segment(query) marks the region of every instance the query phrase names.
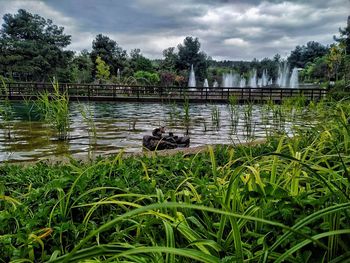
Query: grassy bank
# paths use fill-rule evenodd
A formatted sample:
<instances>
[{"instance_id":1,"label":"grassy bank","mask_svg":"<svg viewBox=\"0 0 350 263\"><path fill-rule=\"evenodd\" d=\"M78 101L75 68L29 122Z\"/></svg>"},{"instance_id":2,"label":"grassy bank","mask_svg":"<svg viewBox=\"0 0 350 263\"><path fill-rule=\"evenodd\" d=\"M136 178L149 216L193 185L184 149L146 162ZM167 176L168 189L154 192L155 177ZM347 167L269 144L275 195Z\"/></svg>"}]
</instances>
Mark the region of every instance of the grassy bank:
<instances>
[{"instance_id":1,"label":"grassy bank","mask_svg":"<svg viewBox=\"0 0 350 263\"><path fill-rule=\"evenodd\" d=\"M68 262L89 260L85 262L270 262L344 262L350 258L350 163L350 152L349 101L337 102L326 102L308 107L323 115L324 122L312 129L300 129L292 139L284 135L269 138L264 145L209 148L207 152L190 155L139 157L122 158L122 153L111 159L101 159L90 165L73 161L67 165L50 165L42 163L26 167L8 165L0 167L0 262ZM282 110L292 110L293 105L284 105ZM294 110L302 110L302 106Z\"/></svg>"}]
</instances>

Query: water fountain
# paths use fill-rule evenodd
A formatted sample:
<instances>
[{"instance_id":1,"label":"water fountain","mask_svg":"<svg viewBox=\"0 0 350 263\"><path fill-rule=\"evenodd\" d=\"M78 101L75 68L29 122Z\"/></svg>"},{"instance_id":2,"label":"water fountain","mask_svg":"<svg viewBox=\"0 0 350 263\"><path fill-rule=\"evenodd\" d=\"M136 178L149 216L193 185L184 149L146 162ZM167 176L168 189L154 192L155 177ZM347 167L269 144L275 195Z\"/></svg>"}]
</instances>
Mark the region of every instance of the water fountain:
<instances>
[{"instance_id":1,"label":"water fountain","mask_svg":"<svg viewBox=\"0 0 350 263\"><path fill-rule=\"evenodd\" d=\"M257 86L257 73L256 69L253 69L250 75L249 83L249 87L254 88L258 87Z\"/></svg>"},{"instance_id":2,"label":"water fountain","mask_svg":"<svg viewBox=\"0 0 350 263\"><path fill-rule=\"evenodd\" d=\"M268 77L267 70L265 69L263 70L262 79L261 77L262 81L261 79L262 85L263 86L267 86L268 84Z\"/></svg>"},{"instance_id":3,"label":"water fountain","mask_svg":"<svg viewBox=\"0 0 350 263\"><path fill-rule=\"evenodd\" d=\"M222 78L222 82L221 87L242 87L240 88L249 87L254 88L261 87L272 86L273 82L272 77L269 76L267 69L263 69L261 78L257 78L257 70L253 69L250 73L249 79L245 79L244 77L232 72L228 73L223 73ZM278 75L277 79L275 83L278 86L282 88L297 88L299 84L298 83L298 73L297 69L293 69L292 74L290 74L289 70L289 66L286 60L278 66ZM217 87L218 84L214 82L213 87Z\"/></svg>"},{"instance_id":4,"label":"water fountain","mask_svg":"<svg viewBox=\"0 0 350 263\"><path fill-rule=\"evenodd\" d=\"M290 88L299 88L298 73L298 69L295 67L294 67L291 75L290 82Z\"/></svg>"},{"instance_id":5,"label":"water fountain","mask_svg":"<svg viewBox=\"0 0 350 263\"><path fill-rule=\"evenodd\" d=\"M191 69L188 83L188 87L196 87L196 83L195 74L193 67L193 63L191 66ZM192 90L194 89L189 89Z\"/></svg>"},{"instance_id":6,"label":"water fountain","mask_svg":"<svg viewBox=\"0 0 350 263\"><path fill-rule=\"evenodd\" d=\"M239 84L240 88L242 88L246 87L246 79L243 77L240 78L240 83Z\"/></svg>"},{"instance_id":7,"label":"water fountain","mask_svg":"<svg viewBox=\"0 0 350 263\"><path fill-rule=\"evenodd\" d=\"M208 88L209 86L208 81L209 80L205 79L203 85L204 88Z\"/></svg>"},{"instance_id":8,"label":"water fountain","mask_svg":"<svg viewBox=\"0 0 350 263\"><path fill-rule=\"evenodd\" d=\"M279 65L278 71L278 75L277 82L276 84L280 87L284 88L288 87L289 67L286 60L285 62L284 60L283 66Z\"/></svg>"},{"instance_id":9,"label":"water fountain","mask_svg":"<svg viewBox=\"0 0 350 263\"><path fill-rule=\"evenodd\" d=\"M117 70L117 80L120 81L121 75L119 67Z\"/></svg>"},{"instance_id":10,"label":"water fountain","mask_svg":"<svg viewBox=\"0 0 350 263\"><path fill-rule=\"evenodd\" d=\"M213 88L217 88L219 86L217 81L215 79L213 83Z\"/></svg>"},{"instance_id":11,"label":"water fountain","mask_svg":"<svg viewBox=\"0 0 350 263\"><path fill-rule=\"evenodd\" d=\"M240 82L240 78L238 74L234 73L233 74L232 71L229 73L224 73L222 79L222 87L234 87L238 86Z\"/></svg>"}]
</instances>

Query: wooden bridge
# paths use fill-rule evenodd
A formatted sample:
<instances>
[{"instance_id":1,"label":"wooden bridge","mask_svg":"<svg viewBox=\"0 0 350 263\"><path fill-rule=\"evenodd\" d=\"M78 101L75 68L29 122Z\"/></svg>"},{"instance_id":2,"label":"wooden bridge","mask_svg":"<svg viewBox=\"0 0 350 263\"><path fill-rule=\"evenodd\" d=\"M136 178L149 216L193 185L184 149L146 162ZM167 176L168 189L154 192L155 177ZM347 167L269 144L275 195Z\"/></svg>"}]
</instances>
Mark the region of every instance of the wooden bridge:
<instances>
[{"instance_id":1,"label":"wooden bridge","mask_svg":"<svg viewBox=\"0 0 350 263\"><path fill-rule=\"evenodd\" d=\"M234 96L239 103L250 102L262 103L270 101L279 103L288 98L300 96L304 96L306 100L319 100L327 94L328 90L317 87L307 87L295 89L273 87L251 88L230 87L210 88L199 87L195 88L181 87L147 86L141 86L109 84L85 84L61 83L59 86L60 91L68 94L70 100L89 101L129 101L152 102L180 102L187 99L191 102L227 102L231 96ZM54 89L51 83L39 83L18 82L14 83L7 83L7 92L0 91L0 99L7 97L11 100L36 99L40 93L47 91L51 93Z\"/></svg>"}]
</instances>

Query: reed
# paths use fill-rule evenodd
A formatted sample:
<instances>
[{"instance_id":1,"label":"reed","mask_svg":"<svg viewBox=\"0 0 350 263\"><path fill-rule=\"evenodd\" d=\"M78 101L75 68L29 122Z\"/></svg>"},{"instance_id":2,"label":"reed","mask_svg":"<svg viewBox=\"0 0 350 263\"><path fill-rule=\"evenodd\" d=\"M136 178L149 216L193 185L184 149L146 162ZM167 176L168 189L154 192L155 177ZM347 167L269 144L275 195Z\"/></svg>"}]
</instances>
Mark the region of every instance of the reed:
<instances>
[{"instance_id":1,"label":"reed","mask_svg":"<svg viewBox=\"0 0 350 263\"><path fill-rule=\"evenodd\" d=\"M69 100L67 92L61 92L59 86L58 81L54 78L52 82L53 92L45 91L40 94L37 101L35 103L36 107L41 114L42 119L48 123L52 127L56 130L57 134L59 140L64 140L68 139L69 135Z\"/></svg>"},{"instance_id":2,"label":"reed","mask_svg":"<svg viewBox=\"0 0 350 263\"><path fill-rule=\"evenodd\" d=\"M217 129L221 128L220 127L220 117L221 113L219 107L217 105L213 105L211 109L211 113L212 125Z\"/></svg>"},{"instance_id":3,"label":"reed","mask_svg":"<svg viewBox=\"0 0 350 263\"><path fill-rule=\"evenodd\" d=\"M82 104L79 103L78 108L83 120L87 126L89 141L88 159L92 159L94 157L94 153L96 149L97 141L97 131L95 123L94 115L90 105Z\"/></svg>"},{"instance_id":4,"label":"reed","mask_svg":"<svg viewBox=\"0 0 350 263\"><path fill-rule=\"evenodd\" d=\"M239 115L239 110L236 97L234 96L230 96L229 99L229 105L228 103L230 116L232 130L234 134L237 133L237 127L239 122L239 118L240 114Z\"/></svg>"},{"instance_id":5,"label":"reed","mask_svg":"<svg viewBox=\"0 0 350 263\"><path fill-rule=\"evenodd\" d=\"M6 84L5 80L1 75L0 77L1 81L0 92L0 96L1 94L4 98L1 104L0 105L0 116L2 120L2 125L4 126L6 135L4 136L8 139L12 138L11 126L11 122L13 119L13 108L11 103L9 99L9 91Z\"/></svg>"},{"instance_id":6,"label":"reed","mask_svg":"<svg viewBox=\"0 0 350 263\"><path fill-rule=\"evenodd\" d=\"M189 113L190 108L189 99L187 95L185 93L184 97L183 112L183 122L186 129L186 135L190 134L189 133L190 119L190 111Z\"/></svg>"}]
</instances>

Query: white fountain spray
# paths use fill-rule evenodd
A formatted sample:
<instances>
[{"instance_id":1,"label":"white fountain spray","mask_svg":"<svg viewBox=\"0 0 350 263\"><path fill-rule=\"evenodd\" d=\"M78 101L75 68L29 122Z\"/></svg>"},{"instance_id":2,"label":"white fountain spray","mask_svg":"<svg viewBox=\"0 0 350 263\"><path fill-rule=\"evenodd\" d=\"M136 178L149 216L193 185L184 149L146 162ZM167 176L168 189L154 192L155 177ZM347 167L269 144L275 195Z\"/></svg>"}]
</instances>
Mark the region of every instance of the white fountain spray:
<instances>
[{"instance_id":1,"label":"white fountain spray","mask_svg":"<svg viewBox=\"0 0 350 263\"><path fill-rule=\"evenodd\" d=\"M191 66L191 69L188 83L188 87L196 87L196 83L195 74L193 67L193 63ZM191 89L189 90L193 90L195 89Z\"/></svg>"},{"instance_id":2,"label":"white fountain spray","mask_svg":"<svg viewBox=\"0 0 350 263\"><path fill-rule=\"evenodd\" d=\"M299 88L298 72L298 69L295 67L294 67L291 75L290 82L290 88Z\"/></svg>"},{"instance_id":3,"label":"white fountain spray","mask_svg":"<svg viewBox=\"0 0 350 263\"><path fill-rule=\"evenodd\" d=\"M278 75L277 84L278 86L283 88L287 87L289 83L288 84L289 72L289 67L287 63L287 61L284 61L283 65L279 65L278 71Z\"/></svg>"},{"instance_id":4,"label":"white fountain spray","mask_svg":"<svg viewBox=\"0 0 350 263\"><path fill-rule=\"evenodd\" d=\"M267 86L268 84L268 77L267 70L265 69L263 70L262 79L262 86Z\"/></svg>"},{"instance_id":5,"label":"white fountain spray","mask_svg":"<svg viewBox=\"0 0 350 263\"><path fill-rule=\"evenodd\" d=\"M240 80L240 85L239 83L240 88L242 88L246 87L246 79L243 77L241 77Z\"/></svg>"},{"instance_id":6,"label":"white fountain spray","mask_svg":"<svg viewBox=\"0 0 350 263\"><path fill-rule=\"evenodd\" d=\"M209 80L205 79L203 85L204 88L208 88L209 86L208 81Z\"/></svg>"},{"instance_id":7,"label":"white fountain spray","mask_svg":"<svg viewBox=\"0 0 350 263\"><path fill-rule=\"evenodd\" d=\"M258 87L257 86L257 73L256 69L253 69L250 76L249 83L249 87L254 88Z\"/></svg>"}]
</instances>

